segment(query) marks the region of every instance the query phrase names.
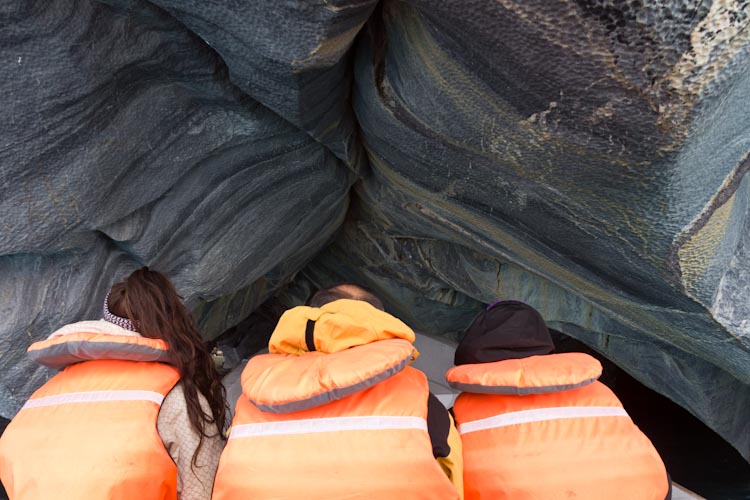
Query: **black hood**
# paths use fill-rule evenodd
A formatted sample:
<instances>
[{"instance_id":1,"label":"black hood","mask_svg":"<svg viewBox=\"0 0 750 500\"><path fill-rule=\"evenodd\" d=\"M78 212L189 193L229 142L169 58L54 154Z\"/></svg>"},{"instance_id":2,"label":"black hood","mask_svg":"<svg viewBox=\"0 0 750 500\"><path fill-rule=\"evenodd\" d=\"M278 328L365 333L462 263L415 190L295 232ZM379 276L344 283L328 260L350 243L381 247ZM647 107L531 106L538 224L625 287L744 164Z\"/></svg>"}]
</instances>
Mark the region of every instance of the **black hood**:
<instances>
[{"instance_id":1,"label":"black hood","mask_svg":"<svg viewBox=\"0 0 750 500\"><path fill-rule=\"evenodd\" d=\"M467 330L456 351L454 361L456 365L484 363L548 354L554 352L554 345L546 324L538 311L523 302L515 301L501 301L491 306L474 320Z\"/></svg>"}]
</instances>

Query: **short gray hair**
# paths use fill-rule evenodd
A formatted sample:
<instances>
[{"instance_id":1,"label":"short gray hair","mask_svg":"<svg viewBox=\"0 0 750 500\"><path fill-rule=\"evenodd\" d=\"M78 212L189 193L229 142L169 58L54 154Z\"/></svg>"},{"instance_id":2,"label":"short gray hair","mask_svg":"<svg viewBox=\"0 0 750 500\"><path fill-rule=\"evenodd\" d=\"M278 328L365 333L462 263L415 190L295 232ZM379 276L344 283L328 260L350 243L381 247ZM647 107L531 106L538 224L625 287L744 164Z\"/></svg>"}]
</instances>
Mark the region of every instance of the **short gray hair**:
<instances>
[{"instance_id":1,"label":"short gray hair","mask_svg":"<svg viewBox=\"0 0 750 500\"><path fill-rule=\"evenodd\" d=\"M381 300L373 293L364 287L355 284L343 283L324 289L318 291L309 300L308 305L312 307L318 307L337 300L344 299L358 300L366 302L372 305L378 309L384 312L384 306Z\"/></svg>"}]
</instances>

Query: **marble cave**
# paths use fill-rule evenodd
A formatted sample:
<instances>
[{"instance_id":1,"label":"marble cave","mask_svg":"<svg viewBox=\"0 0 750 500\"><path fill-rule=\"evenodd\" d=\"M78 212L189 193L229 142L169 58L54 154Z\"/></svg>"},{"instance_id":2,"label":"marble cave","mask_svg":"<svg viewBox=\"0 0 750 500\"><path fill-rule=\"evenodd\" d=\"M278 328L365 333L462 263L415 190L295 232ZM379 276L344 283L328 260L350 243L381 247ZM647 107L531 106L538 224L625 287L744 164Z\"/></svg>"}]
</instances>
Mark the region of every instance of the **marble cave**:
<instances>
[{"instance_id":1,"label":"marble cave","mask_svg":"<svg viewBox=\"0 0 750 500\"><path fill-rule=\"evenodd\" d=\"M25 349L64 323L100 317L102 295L115 280L146 264L169 275L195 314L208 342L275 308L300 304L316 288L342 282L362 283L383 298L389 310L429 337L455 340L481 308L499 298L515 298L535 305L555 331L584 344L650 389L681 406L750 461L750 1L488 0L203 0L5 0L0 3L0 414L9 419L51 372L26 360Z\"/></svg>"}]
</instances>

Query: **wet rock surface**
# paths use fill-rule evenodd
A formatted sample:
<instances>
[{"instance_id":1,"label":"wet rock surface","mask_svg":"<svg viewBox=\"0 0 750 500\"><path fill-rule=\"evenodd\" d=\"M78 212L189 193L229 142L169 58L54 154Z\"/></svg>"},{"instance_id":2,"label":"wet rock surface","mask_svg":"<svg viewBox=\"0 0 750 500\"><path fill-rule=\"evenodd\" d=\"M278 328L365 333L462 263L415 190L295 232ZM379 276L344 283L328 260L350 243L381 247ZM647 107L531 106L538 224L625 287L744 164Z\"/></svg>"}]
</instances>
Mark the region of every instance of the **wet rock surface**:
<instances>
[{"instance_id":1,"label":"wet rock surface","mask_svg":"<svg viewBox=\"0 0 750 500\"><path fill-rule=\"evenodd\" d=\"M750 265L749 170L750 166L750 6L748 2L528 1L444 1L210 2L57 0L0 5L0 53L7 77L0 80L0 298L0 415L11 416L48 374L24 361L24 347L66 322L97 316L103 291L117 278L144 263L169 274L195 312L208 339L236 324L274 293L290 304L302 302L311 288L344 280L360 281L384 297L390 309L421 331L454 339L484 304L504 297L529 301L557 329L588 344L642 382L686 408L750 459Z\"/></svg>"}]
</instances>

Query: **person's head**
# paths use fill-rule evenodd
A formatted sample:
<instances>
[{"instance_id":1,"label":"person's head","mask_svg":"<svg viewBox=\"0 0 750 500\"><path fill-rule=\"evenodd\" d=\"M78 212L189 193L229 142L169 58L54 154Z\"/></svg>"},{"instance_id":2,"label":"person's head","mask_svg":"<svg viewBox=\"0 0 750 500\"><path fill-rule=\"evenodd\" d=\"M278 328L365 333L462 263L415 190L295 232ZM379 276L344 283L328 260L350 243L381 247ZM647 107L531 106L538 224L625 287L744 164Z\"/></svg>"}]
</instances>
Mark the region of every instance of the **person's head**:
<instances>
[{"instance_id":1,"label":"person's head","mask_svg":"<svg viewBox=\"0 0 750 500\"><path fill-rule=\"evenodd\" d=\"M342 299L358 300L366 302L372 305L383 312L384 308L382 301L370 291L359 285L346 283L337 285L317 291L309 300L308 305L312 307L320 307L331 302Z\"/></svg>"},{"instance_id":2,"label":"person's head","mask_svg":"<svg viewBox=\"0 0 750 500\"><path fill-rule=\"evenodd\" d=\"M456 365L484 363L548 354L554 352L554 345L546 324L538 311L524 302L508 300L495 303L477 317L468 328L456 351L454 361Z\"/></svg>"},{"instance_id":3,"label":"person's head","mask_svg":"<svg viewBox=\"0 0 750 500\"><path fill-rule=\"evenodd\" d=\"M200 444L207 437L206 424L215 423L220 433L224 429L226 402L225 391L210 354L200 336L191 313L185 306L171 281L160 273L144 267L135 271L122 281L113 285L106 300L105 308L113 315L129 320L133 329L144 337L162 339L168 344L174 366L178 369L187 404L188 416L193 427L201 435ZM205 415L200 405L199 392L208 400L212 415ZM193 458L197 456L199 446Z\"/></svg>"}]
</instances>

